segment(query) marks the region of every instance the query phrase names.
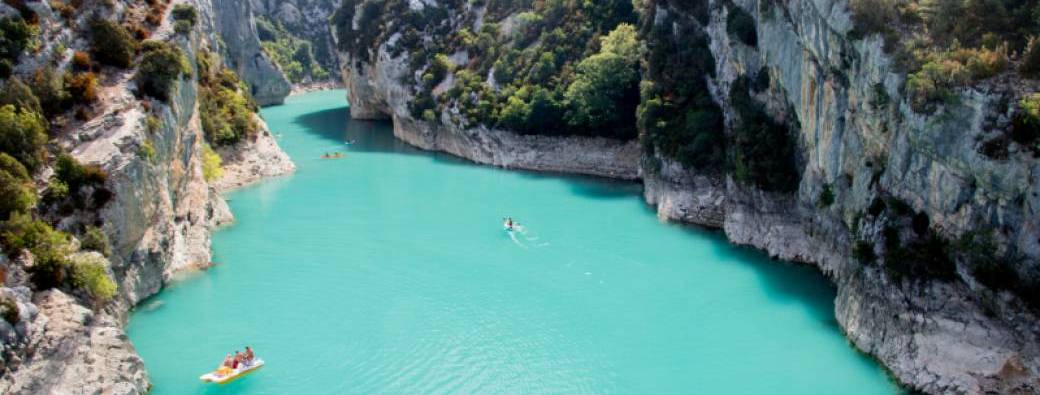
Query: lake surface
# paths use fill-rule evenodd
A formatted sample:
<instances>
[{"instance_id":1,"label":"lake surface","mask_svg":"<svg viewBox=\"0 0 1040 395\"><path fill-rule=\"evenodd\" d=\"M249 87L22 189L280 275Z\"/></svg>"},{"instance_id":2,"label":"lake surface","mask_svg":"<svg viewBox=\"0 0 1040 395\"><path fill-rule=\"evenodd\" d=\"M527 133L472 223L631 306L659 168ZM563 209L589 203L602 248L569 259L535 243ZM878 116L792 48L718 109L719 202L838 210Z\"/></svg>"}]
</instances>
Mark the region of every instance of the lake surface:
<instances>
[{"instance_id":1,"label":"lake surface","mask_svg":"<svg viewBox=\"0 0 1040 395\"><path fill-rule=\"evenodd\" d=\"M900 391L876 363L851 348L833 318L834 289L813 269L772 261L757 252L731 246L717 233L662 223L642 200L639 184L496 169L412 149L394 140L389 123L348 121L344 91L328 91L290 97L284 105L263 109L262 114L298 167L298 173L234 192L228 196L238 223L213 235L215 268L180 279L136 309L127 331L149 369L154 394L233 393L281 394L598 393L649 394L888 394ZM252 374L225 386L200 383L198 376L216 367L227 352L241 349L250 344L268 365ZM503 231L504 216L514 216L525 228L523 232ZM347 153L345 159L323 160L321 154L336 151Z\"/></svg>"}]
</instances>

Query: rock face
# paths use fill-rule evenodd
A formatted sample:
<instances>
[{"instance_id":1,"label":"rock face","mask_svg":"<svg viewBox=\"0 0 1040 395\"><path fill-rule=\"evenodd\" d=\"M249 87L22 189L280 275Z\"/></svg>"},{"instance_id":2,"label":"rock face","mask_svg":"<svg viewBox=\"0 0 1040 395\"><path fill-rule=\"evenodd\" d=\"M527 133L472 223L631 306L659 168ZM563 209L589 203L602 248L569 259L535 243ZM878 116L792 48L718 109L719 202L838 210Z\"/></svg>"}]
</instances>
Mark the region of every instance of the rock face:
<instances>
[{"instance_id":1,"label":"rock face","mask_svg":"<svg viewBox=\"0 0 1040 395\"><path fill-rule=\"evenodd\" d=\"M215 22L214 26L225 45L224 52L227 63L250 87L253 96L259 105L264 106L282 103L291 90L291 85L279 69L263 52L257 34L254 18L253 2L243 0L241 1L212 1L210 9Z\"/></svg>"},{"instance_id":2,"label":"rock face","mask_svg":"<svg viewBox=\"0 0 1040 395\"><path fill-rule=\"evenodd\" d=\"M258 119L261 126L261 131L255 138L241 142L235 146L218 148L218 152L223 159L223 176L210 184L219 191L226 191L242 187L264 179L288 174L295 171L295 166L286 154L280 148L264 122Z\"/></svg>"},{"instance_id":3,"label":"rock face","mask_svg":"<svg viewBox=\"0 0 1040 395\"><path fill-rule=\"evenodd\" d=\"M22 268L32 263L0 261L5 277L0 293L16 303L18 314L17 325L0 318L0 338L2 342L0 394L146 394L150 386L144 365L123 331L129 309L160 290L175 272L206 267L210 264L210 231L214 227L231 221L231 214L219 192L267 177L293 172L294 166L264 126L256 139L224 150L225 177L212 185L205 181L202 171L203 133L200 121L196 71L178 80L168 103L134 96L133 70L106 73L100 82L98 112L84 123L70 128L57 139L59 144L82 163L99 165L109 174L106 186L115 194L99 215L111 244L110 269L119 287L115 300L105 306L84 306L79 298L54 290L34 293L26 286L28 277ZM182 1L196 6L201 14L200 28L189 35L173 35L169 18L153 34L152 39L169 40L182 49L193 66L200 48L214 48L218 34L213 28L213 6L238 2ZM42 45L51 46L73 34L57 28L42 35ZM63 223L90 220L73 216L63 219ZM149 115L157 117L159 127L149 127ZM142 154L144 145L152 146L153 155ZM122 3L117 3L116 12L121 12ZM40 23L49 27L49 19Z\"/></svg>"},{"instance_id":4,"label":"rock face","mask_svg":"<svg viewBox=\"0 0 1040 395\"><path fill-rule=\"evenodd\" d=\"M339 70L338 58L330 28L329 19L341 2L337 0L251 0L254 15L262 15L274 21L280 22L287 30L309 41L312 45L314 56L324 69L330 72L330 78L338 80L339 76L335 72Z\"/></svg>"},{"instance_id":5,"label":"rock face","mask_svg":"<svg viewBox=\"0 0 1040 395\"><path fill-rule=\"evenodd\" d=\"M1040 320L1015 295L980 285L963 262L958 262L956 281L918 281L894 279L880 265L861 262L852 252L858 242L878 253L886 221L866 216L869 206L885 196L903 201L943 237L953 240L972 232L995 230L1001 242L1024 254L1022 262L1004 262L1025 278L1038 278L1040 216L1037 212L1040 167L1031 155L1013 150L1008 159L996 160L978 153L988 120L1007 116L996 110L1008 87L982 86L963 90L961 104L939 115L923 116L911 111L900 89L905 78L884 52L880 38L852 39L847 0L709 1L709 18L705 26L668 1L649 1L650 21L663 22L669 14L679 23L695 26L708 36L716 70L708 83L730 126L735 115L728 96L733 81L762 71L769 75L769 87L755 97L771 116L795 120L801 182L794 193L770 193L735 182L732 177L698 173L667 159L645 155L632 144L575 138L529 138L498 130L453 126L446 112L433 121L415 119L407 109L412 98L407 55L391 56L384 41L369 62L361 62L351 53L340 53L341 71L349 92L351 117L363 119L392 119L396 137L420 148L442 151L495 166L557 171L644 180L646 199L663 218L723 229L732 242L757 247L778 258L817 265L838 287L834 314L851 341L862 350L879 359L904 386L930 393L1040 393ZM731 7L739 7L753 16L759 43L753 48L729 37L726 25ZM825 190L832 191L833 202L821 203Z\"/></svg>"}]
</instances>

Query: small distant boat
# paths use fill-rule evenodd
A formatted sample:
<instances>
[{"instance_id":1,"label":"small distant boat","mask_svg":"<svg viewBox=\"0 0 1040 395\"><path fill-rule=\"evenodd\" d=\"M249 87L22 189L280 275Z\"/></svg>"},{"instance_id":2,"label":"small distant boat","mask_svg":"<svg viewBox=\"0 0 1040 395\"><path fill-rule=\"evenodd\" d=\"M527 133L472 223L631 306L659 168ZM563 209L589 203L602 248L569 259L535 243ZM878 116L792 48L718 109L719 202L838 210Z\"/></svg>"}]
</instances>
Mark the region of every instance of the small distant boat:
<instances>
[{"instance_id":1,"label":"small distant boat","mask_svg":"<svg viewBox=\"0 0 1040 395\"><path fill-rule=\"evenodd\" d=\"M341 153L337 153L333 154L325 154L320 157L323 159L337 159L345 157L345 154Z\"/></svg>"},{"instance_id":2,"label":"small distant boat","mask_svg":"<svg viewBox=\"0 0 1040 395\"><path fill-rule=\"evenodd\" d=\"M221 375L219 371L212 371L199 377L201 381L219 384L225 384L259 369L265 364L263 360L258 358L248 365L243 365L236 369Z\"/></svg>"}]
</instances>

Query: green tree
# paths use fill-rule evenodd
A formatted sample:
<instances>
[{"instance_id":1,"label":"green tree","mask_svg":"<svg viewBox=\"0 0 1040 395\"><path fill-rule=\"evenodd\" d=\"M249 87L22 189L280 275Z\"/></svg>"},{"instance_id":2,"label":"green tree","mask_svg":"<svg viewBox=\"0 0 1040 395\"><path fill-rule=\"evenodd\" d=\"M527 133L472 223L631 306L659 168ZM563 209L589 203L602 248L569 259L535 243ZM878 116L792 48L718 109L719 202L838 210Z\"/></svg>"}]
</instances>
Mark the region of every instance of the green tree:
<instances>
[{"instance_id":1,"label":"green tree","mask_svg":"<svg viewBox=\"0 0 1040 395\"><path fill-rule=\"evenodd\" d=\"M183 75L188 74L191 70L187 60L180 48L170 43L155 41L149 41L144 44L144 55L135 78L142 93L146 94L161 100L168 100L176 82Z\"/></svg>"},{"instance_id":2,"label":"green tree","mask_svg":"<svg viewBox=\"0 0 1040 395\"><path fill-rule=\"evenodd\" d=\"M95 59L103 64L124 68L129 68L137 49L137 42L129 32L122 26L115 22L102 19L96 19L90 22L91 34L91 50Z\"/></svg>"},{"instance_id":3,"label":"green tree","mask_svg":"<svg viewBox=\"0 0 1040 395\"><path fill-rule=\"evenodd\" d=\"M7 220L12 213L28 213L36 203L36 194L27 171L16 159L4 153L0 153L0 220Z\"/></svg>"},{"instance_id":4,"label":"green tree","mask_svg":"<svg viewBox=\"0 0 1040 395\"><path fill-rule=\"evenodd\" d=\"M583 60L578 64L576 78L565 91L565 98L571 107L567 115L567 121L571 126L590 130L613 126L625 116L634 117L634 104L631 112L619 109L624 107L622 102L631 97L633 92L638 96L638 77L637 67L642 49L642 45L633 26L628 24L622 24L601 40L601 51Z\"/></svg>"},{"instance_id":5,"label":"green tree","mask_svg":"<svg viewBox=\"0 0 1040 395\"><path fill-rule=\"evenodd\" d=\"M44 146L47 142L47 136L43 118L38 114L25 109L18 109L12 105L2 105L0 109L0 152L5 152L17 159L31 172L36 170L43 162L45 153Z\"/></svg>"}]
</instances>

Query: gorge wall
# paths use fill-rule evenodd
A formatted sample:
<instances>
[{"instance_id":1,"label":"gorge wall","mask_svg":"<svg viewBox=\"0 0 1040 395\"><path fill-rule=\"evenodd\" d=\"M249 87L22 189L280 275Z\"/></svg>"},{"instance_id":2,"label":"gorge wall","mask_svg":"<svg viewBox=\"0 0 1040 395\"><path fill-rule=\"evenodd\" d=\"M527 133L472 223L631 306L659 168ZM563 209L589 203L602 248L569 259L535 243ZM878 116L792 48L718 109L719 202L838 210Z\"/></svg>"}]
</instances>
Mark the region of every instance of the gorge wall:
<instances>
[{"instance_id":1,"label":"gorge wall","mask_svg":"<svg viewBox=\"0 0 1040 395\"><path fill-rule=\"evenodd\" d=\"M735 1L678 2L642 1L641 29L650 53L671 43L704 47L714 60L701 77L680 69L686 78L705 78L705 89L724 115L720 133L732 137L748 120L747 100L764 111L771 124L784 125L794 149L795 186L788 191L745 183L731 170L719 171L688 166L656 149L609 139L515 134L494 123L469 123L464 109L443 96L472 76L462 76L478 59L455 46L438 59L416 60L415 52L397 48L410 34L391 21L380 26L376 7L362 1L344 3L353 8L334 34L355 41L340 45L340 63L354 119L392 119L396 137L420 148L443 151L485 164L643 180L646 200L657 207L659 217L722 229L732 242L760 248L776 258L816 265L838 286L835 317L854 346L880 360L904 386L930 393L1034 393L1040 390L1040 329L1029 291L982 281L981 259L1026 280L1039 278L1038 163L1027 147L1010 144L1004 157L985 155L980 147L1006 127L1013 111L1006 105L1037 85L1011 74L957 90L961 99L932 114L915 113L904 90L908 73L896 65L881 36L856 34L847 0ZM443 13L445 22L433 22L416 42L451 42L453 35L440 30L479 32L494 21L498 37L515 33L520 20L538 20L516 8L493 21L486 6L408 2L406 11L424 15ZM661 84L669 70L643 66L643 82ZM728 26L740 22L733 14L749 15L753 41ZM502 89L494 66L477 78L486 89ZM428 95L443 106L419 116L414 106ZM425 77L438 67L448 70L443 79ZM933 269L928 254L948 256ZM643 146L654 131L642 127ZM994 240L980 247L976 234Z\"/></svg>"},{"instance_id":2,"label":"gorge wall","mask_svg":"<svg viewBox=\"0 0 1040 395\"><path fill-rule=\"evenodd\" d=\"M123 331L130 309L162 288L175 273L210 266L210 230L233 219L220 192L266 177L289 173L295 168L262 123L255 136L218 150L223 158L224 177L207 181L204 169L206 139L200 110L202 52L226 54L226 63L239 65L243 73L259 72L262 79L280 83L261 63L239 63L246 51L234 44L222 49L221 43L235 43L233 35L249 29L250 19L227 19L234 1L188 0L168 3L149 39L171 43L182 51L191 70L174 80L167 101L141 96L134 69L99 71L98 98L87 118L66 123L53 139L53 149L68 152L81 163L101 168L108 175L104 187L111 192L111 199L97 212L78 210L58 216L56 229L75 229L85 224L98 226L110 242L111 252L107 258L96 252L89 252L108 264L107 269L117 284L116 296L106 304L91 304L80 291L61 288L39 290L30 283L31 255L18 260L0 259L5 276L0 294L16 304L17 323L0 320L0 339L2 343L0 392L8 394L63 393L147 394L150 386L145 368ZM91 19L130 20L137 10L132 2L85 2L81 13L67 21L46 2L26 2L38 19L40 50L22 56L19 67L43 64L67 64L74 51L84 48L87 34L70 26L82 26ZM185 3L199 11L192 30L175 32L170 10ZM275 88L260 87L253 92L285 96ZM16 15L18 10L0 3L0 15Z\"/></svg>"}]
</instances>

